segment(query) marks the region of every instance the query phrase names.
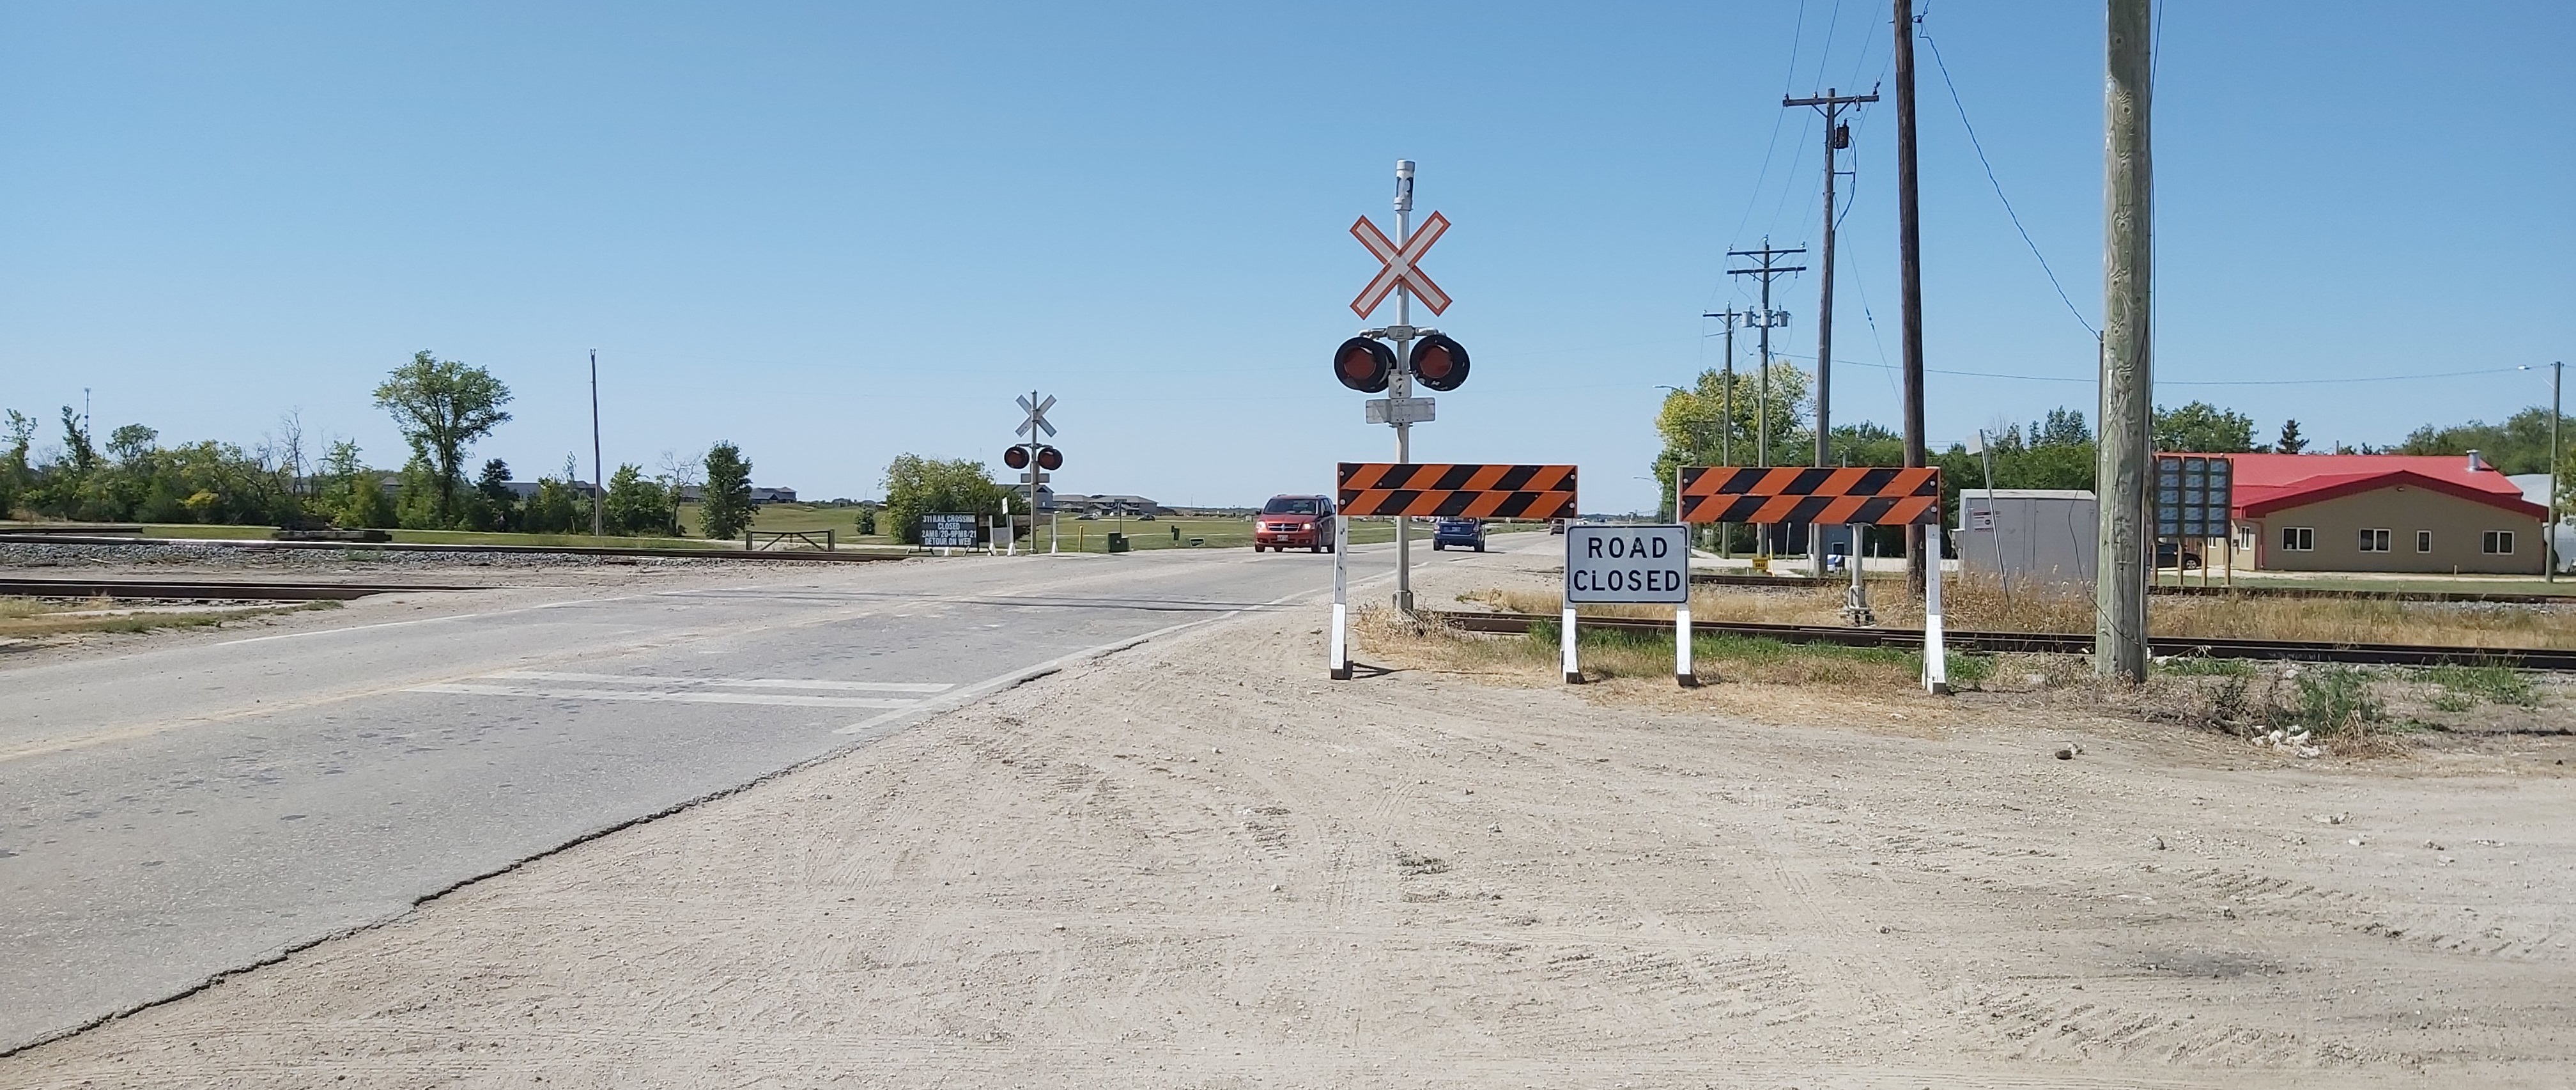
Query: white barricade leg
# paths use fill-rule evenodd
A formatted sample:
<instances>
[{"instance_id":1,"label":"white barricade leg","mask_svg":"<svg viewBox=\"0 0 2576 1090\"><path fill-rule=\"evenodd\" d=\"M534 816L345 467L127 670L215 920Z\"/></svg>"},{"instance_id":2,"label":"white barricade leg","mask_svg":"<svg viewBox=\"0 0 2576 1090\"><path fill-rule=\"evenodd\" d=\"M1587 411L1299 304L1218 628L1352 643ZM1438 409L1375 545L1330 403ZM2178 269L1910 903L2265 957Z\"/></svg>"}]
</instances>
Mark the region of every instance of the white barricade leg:
<instances>
[{"instance_id":1,"label":"white barricade leg","mask_svg":"<svg viewBox=\"0 0 2576 1090\"><path fill-rule=\"evenodd\" d=\"M1579 667L1576 640L1577 628L1576 611L1570 604L1563 607L1561 618L1561 659L1566 684L1580 684L1583 680Z\"/></svg>"},{"instance_id":2,"label":"white barricade leg","mask_svg":"<svg viewBox=\"0 0 2576 1090\"><path fill-rule=\"evenodd\" d=\"M1675 673L1677 684L1683 687L1694 687L1698 683L1694 670L1691 615L1689 604L1685 603L1676 607L1675 618Z\"/></svg>"},{"instance_id":3,"label":"white barricade leg","mask_svg":"<svg viewBox=\"0 0 2576 1090\"><path fill-rule=\"evenodd\" d=\"M1329 656L1330 677L1335 680L1348 680L1352 676L1349 662L1347 636L1347 584L1346 569L1347 545L1346 520L1337 517L1334 542L1333 596Z\"/></svg>"},{"instance_id":4,"label":"white barricade leg","mask_svg":"<svg viewBox=\"0 0 2576 1090\"><path fill-rule=\"evenodd\" d=\"M1927 571L1923 678L1928 693L1945 696L1949 691L1946 676L1946 656L1944 644L1941 592L1942 576L1936 553Z\"/></svg>"}]
</instances>

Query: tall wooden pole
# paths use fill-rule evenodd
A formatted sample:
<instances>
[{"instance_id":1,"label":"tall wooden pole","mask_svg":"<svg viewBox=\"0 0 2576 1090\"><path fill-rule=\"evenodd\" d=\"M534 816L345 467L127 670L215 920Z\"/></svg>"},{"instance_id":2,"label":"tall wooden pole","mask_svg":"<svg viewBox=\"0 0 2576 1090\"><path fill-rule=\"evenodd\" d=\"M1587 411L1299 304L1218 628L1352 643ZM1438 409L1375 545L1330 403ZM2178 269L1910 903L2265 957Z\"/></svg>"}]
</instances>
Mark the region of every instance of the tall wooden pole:
<instances>
[{"instance_id":1,"label":"tall wooden pole","mask_svg":"<svg viewBox=\"0 0 2576 1090\"><path fill-rule=\"evenodd\" d=\"M1911 0L1894 0L1894 70L1896 105L1896 164L1899 236L1904 465L1918 468L1926 464L1919 218L1916 149L1916 111ZM1930 536L1920 523L1907 526L1907 564L1909 596L1923 595L1928 561L1938 543L1937 528Z\"/></svg>"},{"instance_id":2,"label":"tall wooden pole","mask_svg":"<svg viewBox=\"0 0 2576 1090\"><path fill-rule=\"evenodd\" d=\"M2153 571L2144 532L2152 405L2151 291L2152 279L2152 226L2150 0L2107 0L2105 215L2103 339L2100 354L2101 425L2097 471L2100 527L2097 562L2096 672L2101 677L2143 682L2147 668L2148 583Z\"/></svg>"}]
</instances>

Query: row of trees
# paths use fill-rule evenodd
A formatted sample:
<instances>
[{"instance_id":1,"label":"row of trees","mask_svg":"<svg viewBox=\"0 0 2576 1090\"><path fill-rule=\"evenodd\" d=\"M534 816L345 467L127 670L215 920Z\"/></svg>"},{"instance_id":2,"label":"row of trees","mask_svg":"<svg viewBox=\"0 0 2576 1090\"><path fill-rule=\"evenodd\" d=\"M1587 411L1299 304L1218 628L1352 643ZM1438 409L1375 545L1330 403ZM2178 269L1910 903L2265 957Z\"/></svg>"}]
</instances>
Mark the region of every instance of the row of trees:
<instances>
[{"instance_id":1,"label":"row of trees","mask_svg":"<svg viewBox=\"0 0 2576 1090\"><path fill-rule=\"evenodd\" d=\"M1983 457L1963 443L1928 453L1927 461L1942 468L1946 512L1953 513L1961 487L1983 487L1989 460L1995 488L2095 489L2097 449L2084 412L2062 406L2027 425L2002 421L1985 432ZM2390 448L2337 446L2334 452L2464 456L2473 448L2505 474L2538 473L2548 470L2550 410L2534 406L2493 425L2477 421L2451 426L2424 425ZM1664 444L1654 466L1669 511L1676 466L1725 464L1726 375L1712 369L1702 373L1693 389L1673 391L1665 399L1655 423ZM2150 424L2156 450L2207 453L2306 453L2310 447L2297 420L2285 420L2273 443L2257 444L2255 422L2245 414L2198 400L2178 407L2157 407ZM1815 460L1809 376L1799 368L1773 364L1769 465L1810 465ZM1832 448L1840 465L1884 466L1903 465L1902 437L1875 423L1837 425ZM1735 378L1733 464L1754 464L1758 413L1752 380L1740 373ZM2561 455L2562 507L2576 511L2576 446ZM2567 417L2565 437L2576 441L2576 417Z\"/></svg>"},{"instance_id":2,"label":"row of trees","mask_svg":"<svg viewBox=\"0 0 2576 1090\"><path fill-rule=\"evenodd\" d=\"M559 475L542 477L533 489L517 486L506 462L490 458L470 483L465 479L472 446L510 420L508 386L486 370L424 352L392 371L374 392L374 404L390 414L410 450L398 472L371 468L354 440L332 440L318 458L308 457L302 421L293 413L252 448L211 441L163 447L156 430L138 423L118 427L99 445L84 414L63 408L60 442L39 450L40 421L12 409L0 423L0 518L21 513L80 520L503 531L558 533L587 531L593 520L591 497L579 483L571 455ZM750 463L733 443L723 441L701 458L666 458L658 475L632 463L619 465L599 499L603 532L629 536L677 536L681 494L705 476L700 525L711 538L737 536L750 521Z\"/></svg>"}]
</instances>

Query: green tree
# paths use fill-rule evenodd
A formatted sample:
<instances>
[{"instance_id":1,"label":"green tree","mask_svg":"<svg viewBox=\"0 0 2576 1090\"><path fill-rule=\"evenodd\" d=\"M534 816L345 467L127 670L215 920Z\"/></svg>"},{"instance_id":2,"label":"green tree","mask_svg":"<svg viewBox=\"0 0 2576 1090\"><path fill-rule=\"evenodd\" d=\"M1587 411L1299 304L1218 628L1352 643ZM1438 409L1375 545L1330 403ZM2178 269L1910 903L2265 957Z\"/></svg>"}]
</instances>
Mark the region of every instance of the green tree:
<instances>
[{"instance_id":1,"label":"green tree","mask_svg":"<svg viewBox=\"0 0 2576 1090\"><path fill-rule=\"evenodd\" d=\"M2094 440L2082 411L2060 407L2049 411L2043 422L2036 422L2032 425L2030 447L2090 445Z\"/></svg>"},{"instance_id":2,"label":"green tree","mask_svg":"<svg viewBox=\"0 0 2576 1090\"><path fill-rule=\"evenodd\" d=\"M431 486L431 519L438 526L453 526L457 521L463 462L468 448L512 416L501 408L513 398L507 387L485 370L455 361L438 361L430 351L420 351L409 364L396 368L374 392L375 405L391 413L402 435L425 464Z\"/></svg>"},{"instance_id":3,"label":"green tree","mask_svg":"<svg viewBox=\"0 0 2576 1090\"><path fill-rule=\"evenodd\" d=\"M2288 454L2296 454L2303 453L2307 446L2307 441L2301 433L2300 424L2294 419L2286 419L2272 450L2277 453Z\"/></svg>"},{"instance_id":4,"label":"green tree","mask_svg":"<svg viewBox=\"0 0 2576 1090\"><path fill-rule=\"evenodd\" d=\"M343 439L332 444L322 458L317 504L321 513L343 528L391 528L397 521L392 504L384 492L381 476L364 463L360 446L352 440Z\"/></svg>"},{"instance_id":5,"label":"green tree","mask_svg":"<svg viewBox=\"0 0 2576 1090\"><path fill-rule=\"evenodd\" d=\"M1664 444L1653 466L1669 507L1677 466L1725 466L1730 446L1735 465L1756 465L1763 414L1758 375L1739 373L1733 376L1732 432L1729 428L1727 375L1719 369L1703 370L1691 389L1668 393L1654 422ZM1813 462L1813 432L1809 424L1809 376L1792 365L1775 362L1771 373L1769 411L1770 465L1807 465Z\"/></svg>"},{"instance_id":6,"label":"green tree","mask_svg":"<svg viewBox=\"0 0 2576 1090\"><path fill-rule=\"evenodd\" d=\"M394 499L397 526L407 529L447 529L457 525L448 513L454 506L445 493L436 471L427 457L416 451L399 472L397 493Z\"/></svg>"},{"instance_id":7,"label":"green tree","mask_svg":"<svg viewBox=\"0 0 2576 1090\"><path fill-rule=\"evenodd\" d=\"M522 511L523 528L529 533L566 533L574 529L577 523L586 527L587 503L567 478L543 477Z\"/></svg>"},{"instance_id":8,"label":"green tree","mask_svg":"<svg viewBox=\"0 0 2576 1090\"><path fill-rule=\"evenodd\" d=\"M2194 401L2176 409L2157 408L2152 415L2151 434L2155 449L2160 452L2219 453L2252 452L2256 450L2253 439L2254 425L2250 417L2200 401Z\"/></svg>"},{"instance_id":9,"label":"green tree","mask_svg":"<svg viewBox=\"0 0 2576 1090\"><path fill-rule=\"evenodd\" d=\"M2548 470L2550 411L2547 406L2533 406L2516 413L2499 425L2473 420L2464 424L2441 427L2426 425L2409 434L2393 453L2416 455L2465 455L2468 450L2477 449L2485 460L2506 474L2542 473ZM2562 424L2568 434L2576 434L2576 417L2565 417Z\"/></svg>"},{"instance_id":10,"label":"green tree","mask_svg":"<svg viewBox=\"0 0 2576 1090\"><path fill-rule=\"evenodd\" d=\"M886 490L885 512L879 526L904 544L920 544L922 515L929 513L966 513L998 515L1010 491L994 481L984 463L965 460L936 460L905 453L891 462L882 481Z\"/></svg>"},{"instance_id":11,"label":"green tree","mask_svg":"<svg viewBox=\"0 0 2576 1090\"><path fill-rule=\"evenodd\" d=\"M621 465L611 478L605 498L604 521L608 533L629 536L672 536L676 529L676 512L672 494L661 482L645 477L641 467L631 463Z\"/></svg>"},{"instance_id":12,"label":"green tree","mask_svg":"<svg viewBox=\"0 0 2576 1090\"><path fill-rule=\"evenodd\" d=\"M0 452L0 519L13 518L21 501L32 484L34 475L30 457L32 442L39 425L37 420L15 410L8 410L0 430L5 430L6 449Z\"/></svg>"},{"instance_id":13,"label":"green tree","mask_svg":"<svg viewBox=\"0 0 2576 1090\"><path fill-rule=\"evenodd\" d=\"M517 529L519 522L519 500L516 492L509 487L513 474L504 459L494 458L486 461L479 474L469 506L468 521L478 530L507 531Z\"/></svg>"},{"instance_id":14,"label":"green tree","mask_svg":"<svg viewBox=\"0 0 2576 1090\"><path fill-rule=\"evenodd\" d=\"M701 531L710 539L723 540L740 535L752 520L751 497L751 463L742 457L739 448L729 441L720 441L710 448L705 459L705 481L700 508Z\"/></svg>"}]
</instances>

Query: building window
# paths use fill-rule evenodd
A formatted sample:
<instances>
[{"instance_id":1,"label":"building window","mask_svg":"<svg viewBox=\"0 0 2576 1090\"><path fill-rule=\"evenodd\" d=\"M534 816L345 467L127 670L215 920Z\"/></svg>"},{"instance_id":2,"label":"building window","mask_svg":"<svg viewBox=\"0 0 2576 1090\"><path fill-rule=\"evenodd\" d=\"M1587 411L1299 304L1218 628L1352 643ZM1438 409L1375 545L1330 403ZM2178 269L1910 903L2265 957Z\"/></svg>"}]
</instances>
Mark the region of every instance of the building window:
<instances>
[{"instance_id":1,"label":"building window","mask_svg":"<svg viewBox=\"0 0 2576 1090\"><path fill-rule=\"evenodd\" d=\"M2421 553L2428 553L2432 551L2432 532L2428 530L2419 530L2416 539L2416 552Z\"/></svg>"},{"instance_id":2,"label":"building window","mask_svg":"<svg viewBox=\"0 0 2576 1090\"><path fill-rule=\"evenodd\" d=\"M2247 550L2253 550L2258 544L2258 531L2256 527L2248 525L2240 528L2239 533L2238 547Z\"/></svg>"},{"instance_id":3,"label":"building window","mask_svg":"<svg viewBox=\"0 0 2576 1090\"><path fill-rule=\"evenodd\" d=\"M2389 529L2360 529L2359 534L2359 549L2363 552L2378 552L2383 553L2392 551L2392 535Z\"/></svg>"},{"instance_id":4,"label":"building window","mask_svg":"<svg viewBox=\"0 0 2576 1090\"><path fill-rule=\"evenodd\" d=\"M2515 552L2515 534L2511 531L2488 531L2483 533L2482 544L2482 552L2491 555L2508 555Z\"/></svg>"},{"instance_id":5,"label":"building window","mask_svg":"<svg viewBox=\"0 0 2576 1090\"><path fill-rule=\"evenodd\" d=\"M2284 527L2282 534L2282 548L2287 551L2313 551L2313 528L2303 527Z\"/></svg>"}]
</instances>

